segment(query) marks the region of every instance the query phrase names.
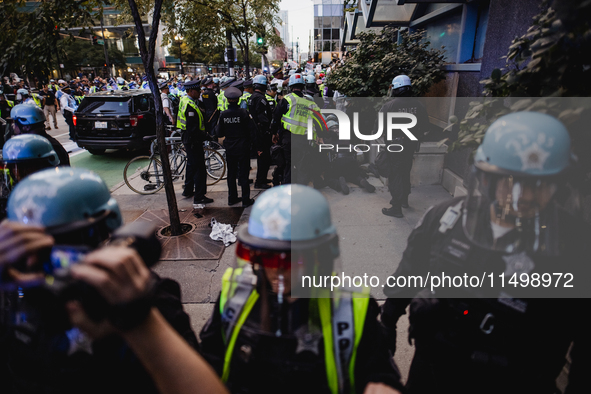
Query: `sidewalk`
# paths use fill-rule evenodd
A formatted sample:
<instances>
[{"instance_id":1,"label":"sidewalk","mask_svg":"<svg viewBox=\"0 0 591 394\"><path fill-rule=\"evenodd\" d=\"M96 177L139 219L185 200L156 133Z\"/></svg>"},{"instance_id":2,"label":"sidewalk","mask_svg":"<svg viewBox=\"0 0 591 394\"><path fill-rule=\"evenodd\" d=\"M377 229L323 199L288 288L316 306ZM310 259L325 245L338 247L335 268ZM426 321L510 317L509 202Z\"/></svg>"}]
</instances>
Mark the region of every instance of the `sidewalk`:
<instances>
[{"instance_id":1,"label":"sidewalk","mask_svg":"<svg viewBox=\"0 0 591 394\"><path fill-rule=\"evenodd\" d=\"M386 187L378 178L370 177L368 181L376 187L376 193L370 193L350 183L350 194L346 196L329 188L320 190L330 203L332 219L338 231L343 271L352 276L367 273L384 278L395 271L406 246L408 236L418 221L430 206L452 198L440 185L413 187L409 200L410 208L402 210L405 216L401 219L384 216L380 209L389 206L390 195ZM186 312L190 315L193 328L197 334L209 318L221 288L221 278L226 269L233 266L235 259L235 244L224 249L220 258L173 260L162 261L153 269L161 276L172 278L180 283L182 291L182 301ZM163 190L153 195L141 195L134 193L123 183L112 188L112 194L118 202L126 224L134 221L147 212L155 212L163 226L168 225L167 201ZM407 343L408 321L405 314L398 325L398 348L395 360L405 380L415 350ZM227 201L227 181L222 181L208 189L207 196L216 200L205 209L194 212L223 214ZM195 222L192 215L192 198L182 198L182 181L178 181L174 184L180 216ZM237 228L247 222L251 207L242 211ZM385 299L379 288L371 292L379 300ZM251 197L256 198L262 191L251 189ZM256 160L252 160L251 178L256 170Z\"/></svg>"}]
</instances>

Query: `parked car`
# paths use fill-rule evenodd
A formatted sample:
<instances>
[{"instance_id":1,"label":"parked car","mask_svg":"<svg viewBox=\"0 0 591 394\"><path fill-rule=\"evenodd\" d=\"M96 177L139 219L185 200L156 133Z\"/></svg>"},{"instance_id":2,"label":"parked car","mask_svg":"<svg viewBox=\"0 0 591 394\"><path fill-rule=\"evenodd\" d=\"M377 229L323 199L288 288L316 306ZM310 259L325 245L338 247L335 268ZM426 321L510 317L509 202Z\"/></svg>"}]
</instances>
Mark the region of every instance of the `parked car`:
<instances>
[{"instance_id":1,"label":"parked car","mask_svg":"<svg viewBox=\"0 0 591 394\"><path fill-rule=\"evenodd\" d=\"M148 90L138 90L99 92L85 97L73 117L78 146L86 149L92 154L102 154L107 149L130 149L149 147L150 141L144 141L143 137L156 134L155 108L152 93Z\"/></svg>"}]
</instances>

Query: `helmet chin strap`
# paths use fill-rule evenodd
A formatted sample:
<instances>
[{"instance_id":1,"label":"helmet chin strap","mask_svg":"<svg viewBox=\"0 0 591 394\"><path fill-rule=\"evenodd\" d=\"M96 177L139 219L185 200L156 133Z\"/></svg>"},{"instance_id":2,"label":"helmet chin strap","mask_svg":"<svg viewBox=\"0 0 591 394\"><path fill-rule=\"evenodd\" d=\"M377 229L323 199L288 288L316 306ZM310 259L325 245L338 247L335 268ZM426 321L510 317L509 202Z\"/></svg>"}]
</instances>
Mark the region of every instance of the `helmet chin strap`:
<instances>
[{"instance_id":1,"label":"helmet chin strap","mask_svg":"<svg viewBox=\"0 0 591 394\"><path fill-rule=\"evenodd\" d=\"M284 283L284 277L281 273L278 277L278 295L277 293L279 310L278 319L278 326L277 330L275 334L278 338L282 335L281 328L281 311L283 303L283 294L285 290Z\"/></svg>"}]
</instances>

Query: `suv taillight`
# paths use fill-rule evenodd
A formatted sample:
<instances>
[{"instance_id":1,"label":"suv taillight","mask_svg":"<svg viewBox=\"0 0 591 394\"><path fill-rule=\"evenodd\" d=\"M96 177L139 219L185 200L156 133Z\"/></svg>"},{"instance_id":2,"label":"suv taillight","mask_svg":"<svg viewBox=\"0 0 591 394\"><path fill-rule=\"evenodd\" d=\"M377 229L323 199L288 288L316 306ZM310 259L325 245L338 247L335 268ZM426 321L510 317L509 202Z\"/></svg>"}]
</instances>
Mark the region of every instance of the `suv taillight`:
<instances>
[{"instance_id":1,"label":"suv taillight","mask_svg":"<svg viewBox=\"0 0 591 394\"><path fill-rule=\"evenodd\" d=\"M143 119L144 116L142 115L134 115L130 117L130 122L132 127L136 127L138 124L139 120Z\"/></svg>"},{"instance_id":2,"label":"suv taillight","mask_svg":"<svg viewBox=\"0 0 591 394\"><path fill-rule=\"evenodd\" d=\"M74 127L75 126L77 125L77 116L73 115L72 119Z\"/></svg>"}]
</instances>

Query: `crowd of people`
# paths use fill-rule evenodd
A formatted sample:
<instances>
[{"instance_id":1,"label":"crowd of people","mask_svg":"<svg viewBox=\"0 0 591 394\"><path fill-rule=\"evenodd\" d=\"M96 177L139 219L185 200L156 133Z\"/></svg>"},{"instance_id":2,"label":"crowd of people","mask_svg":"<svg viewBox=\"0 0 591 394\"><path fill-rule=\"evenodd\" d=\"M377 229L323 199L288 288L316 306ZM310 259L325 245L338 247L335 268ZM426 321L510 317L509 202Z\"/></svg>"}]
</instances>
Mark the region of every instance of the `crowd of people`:
<instances>
[{"instance_id":1,"label":"crowd of people","mask_svg":"<svg viewBox=\"0 0 591 394\"><path fill-rule=\"evenodd\" d=\"M67 156L45 135L46 117L40 107L26 103L13 106L14 135L4 144L3 155L11 190L6 207L7 220L0 223L0 383L6 393L142 392L181 393L395 393L553 393L572 342L568 393L587 392L590 342L584 325L587 300L512 297L493 287L485 298L479 288L439 294L421 288L385 286L388 299L381 308L369 294L343 290L330 293L327 286L308 290L304 297L296 294L304 275L337 275L342 251L326 198L317 189L327 185L348 194L346 181L357 183L368 192L375 192L353 155L320 156L314 144L334 138L339 119L322 117L320 109L337 103L325 99L330 89L316 73L276 70L270 77L258 74L251 80L208 76L184 81L177 111L163 112L181 131L188 158L184 195L198 206L213 202L206 194L203 142L222 138L228 161L228 204L252 205L248 225L239 227L235 266L226 270L212 315L197 337L181 304L179 283L161 278L149 268L159 257L153 248L159 243L144 232L122 226L122 214L103 181L90 171L67 167ZM467 196L454 198L428 210L412 232L394 276L419 276L442 271L473 272L481 268L499 275L565 267L572 273L587 265L589 225L563 211L557 198L566 187L565 176L574 166L569 134L560 121L542 113L519 112L503 116L491 125L475 155ZM400 208L408 204L410 166L417 141L397 141L410 153L388 160L392 207L382 211L389 216L401 217ZM398 319L407 312L416 351L405 386L394 361ZM396 76L391 85L392 97L381 110L421 113L420 104L409 99L411 82L407 76ZM255 201L250 197L250 158L257 158L257 172L253 187L265 190ZM160 81L159 90L167 97L172 88L168 81ZM312 118L314 139L306 139L308 118ZM548 317L549 311L561 311L561 319ZM272 179L266 177L275 163ZM63 109L61 98L53 104Z\"/></svg>"}]
</instances>

